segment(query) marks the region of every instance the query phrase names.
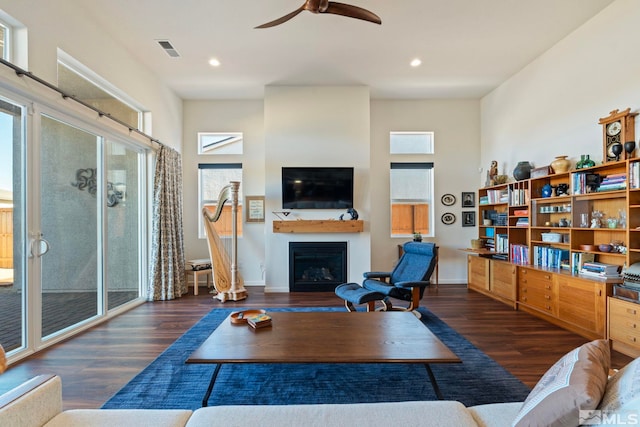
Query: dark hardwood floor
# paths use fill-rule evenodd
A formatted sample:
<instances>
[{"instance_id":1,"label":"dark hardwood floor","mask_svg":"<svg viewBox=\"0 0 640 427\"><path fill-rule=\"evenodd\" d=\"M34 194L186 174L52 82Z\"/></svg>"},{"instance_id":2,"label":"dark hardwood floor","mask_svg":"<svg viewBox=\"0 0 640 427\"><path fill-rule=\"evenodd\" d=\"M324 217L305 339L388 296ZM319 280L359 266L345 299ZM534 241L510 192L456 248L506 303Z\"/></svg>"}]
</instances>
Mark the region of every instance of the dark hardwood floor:
<instances>
[{"instance_id":1,"label":"dark hardwood floor","mask_svg":"<svg viewBox=\"0 0 640 427\"><path fill-rule=\"evenodd\" d=\"M214 299L202 288L199 296L187 295L180 299L167 302L146 303L64 342L51 347L11 366L0 378L0 392L37 374L54 373L62 377L64 408L98 408L109 398L211 309L243 307L252 308L283 307L342 306L342 302L331 292L321 293L265 294L261 288L248 288L249 297L246 301L221 303ZM523 312L517 311L480 294L469 291L463 285L442 285L437 289L428 290L421 303L517 377L532 387L550 366L565 353L588 340ZM621 367L632 359L614 352L612 358L613 367Z\"/></svg>"}]
</instances>

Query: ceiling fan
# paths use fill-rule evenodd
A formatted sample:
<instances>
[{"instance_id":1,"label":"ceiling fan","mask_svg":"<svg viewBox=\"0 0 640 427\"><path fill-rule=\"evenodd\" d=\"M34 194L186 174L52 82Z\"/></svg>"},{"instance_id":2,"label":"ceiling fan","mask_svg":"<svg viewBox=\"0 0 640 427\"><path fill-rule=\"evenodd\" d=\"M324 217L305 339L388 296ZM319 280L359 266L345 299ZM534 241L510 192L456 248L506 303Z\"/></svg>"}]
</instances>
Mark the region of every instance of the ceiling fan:
<instances>
[{"instance_id":1,"label":"ceiling fan","mask_svg":"<svg viewBox=\"0 0 640 427\"><path fill-rule=\"evenodd\" d=\"M300 13L305 10L309 11L315 14L322 13L329 13L368 21L374 23L381 24L381 19L375 14L365 9L352 5L326 0L306 0L302 6L296 10L275 20L256 27L257 29L273 27L283 23L291 19Z\"/></svg>"}]
</instances>

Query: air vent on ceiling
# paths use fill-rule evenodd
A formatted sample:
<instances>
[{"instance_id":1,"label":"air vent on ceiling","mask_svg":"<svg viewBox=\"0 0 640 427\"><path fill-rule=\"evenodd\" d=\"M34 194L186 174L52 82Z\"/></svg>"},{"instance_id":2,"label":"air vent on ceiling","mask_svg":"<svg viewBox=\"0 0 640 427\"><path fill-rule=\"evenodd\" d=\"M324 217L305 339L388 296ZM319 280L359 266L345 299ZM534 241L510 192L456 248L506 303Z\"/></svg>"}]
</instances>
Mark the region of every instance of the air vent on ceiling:
<instances>
[{"instance_id":1,"label":"air vent on ceiling","mask_svg":"<svg viewBox=\"0 0 640 427\"><path fill-rule=\"evenodd\" d=\"M156 40L159 44L165 51L170 57L180 57L180 55L177 51L173 46L170 41L166 40Z\"/></svg>"}]
</instances>

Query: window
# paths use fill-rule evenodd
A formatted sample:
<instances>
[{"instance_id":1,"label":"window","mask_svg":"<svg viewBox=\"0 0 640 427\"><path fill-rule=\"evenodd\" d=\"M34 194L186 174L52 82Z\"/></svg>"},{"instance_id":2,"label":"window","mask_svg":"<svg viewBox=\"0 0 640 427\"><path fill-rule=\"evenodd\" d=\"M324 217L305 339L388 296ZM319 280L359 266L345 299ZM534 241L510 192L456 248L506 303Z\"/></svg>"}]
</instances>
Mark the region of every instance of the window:
<instances>
[{"instance_id":1,"label":"window","mask_svg":"<svg viewBox=\"0 0 640 427\"><path fill-rule=\"evenodd\" d=\"M434 132L390 132L390 154L434 154Z\"/></svg>"},{"instance_id":2,"label":"window","mask_svg":"<svg viewBox=\"0 0 640 427\"><path fill-rule=\"evenodd\" d=\"M8 36L9 36L8 32L7 27L0 22L0 52L2 59L8 60Z\"/></svg>"},{"instance_id":3,"label":"window","mask_svg":"<svg viewBox=\"0 0 640 427\"><path fill-rule=\"evenodd\" d=\"M198 212L199 238L206 238L201 210L204 206L213 213L216 211L218 203L218 196L223 187L227 185L232 181L242 181L242 163L209 163L198 165L199 177L198 201L199 203ZM220 237L230 237L232 232L231 211L231 205L225 203L220 219L213 225ZM242 186L240 186L238 197L237 229L238 237L242 236Z\"/></svg>"},{"instance_id":4,"label":"window","mask_svg":"<svg viewBox=\"0 0 640 427\"><path fill-rule=\"evenodd\" d=\"M391 237L407 237L416 232L426 236L433 236L434 230L433 218L434 214L433 199L433 163L429 162L422 163L391 163L390 173L391 217Z\"/></svg>"},{"instance_id":5,"label":"window","mask_svg":"<svg viewBox=\"0 0 640 427\"><path fill-rule=\"evenodd\" d=\"M62 51L58 51L58 88L65 92L101 111L108 113L113 117L131 128L143 130L142 116L142 109L134 106L136 104L116 88L105 80L98 76L92 71Z\"/></svg>"},{"instance_id":6,"label":"window","mask_svg":"<svg viewBox=\"0 0 640 427\"><path fill-rule=\"evenodd\" d=\"M239 132L223 133L201 132L198 135L198 155L212 155L235 154L243 154L243 134Z\"/></svg>"}]
</instances>

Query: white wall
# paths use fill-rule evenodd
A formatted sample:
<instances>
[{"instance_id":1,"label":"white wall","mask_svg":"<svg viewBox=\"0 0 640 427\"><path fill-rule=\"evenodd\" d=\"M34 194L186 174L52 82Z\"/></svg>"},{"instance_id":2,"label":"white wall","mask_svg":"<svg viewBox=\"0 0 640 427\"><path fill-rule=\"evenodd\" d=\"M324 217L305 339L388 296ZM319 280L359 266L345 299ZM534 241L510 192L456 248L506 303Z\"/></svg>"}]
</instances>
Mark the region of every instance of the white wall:
<instances>
[{"instance_id":1,"label":"white wall","mask_svg":"<svg viewBox=\"0 0 640 427\"><path fill-rule=\"evenodd\" d=\"M462 227L461 192L476 192L478 175L477 162L480 155L479 143L480 127L479 100L372 100L371 108L371 188L376 190L371 192L372 201L371 224L372 270L389 271L398 259L398 245L408 240L390 237L390 202L389 163L400 161L433 161L435 177L435 237L425 240L437 242L439 248L439 283L466 283L467 272L466 254L459 249L469 247L471 239L477 236L477 227ZM389 135L390 131L434 131L435 155L389 155ZM453 212L457 219L453 225L444 225L439 218L446 212ZM448 193L457 198L455 205L447 207L440 202L441 196ZM467 211L477 209L463 209Z\"/></svg>"},{"instance_id":2,"label":"white wall","mask_svg":"<svg viewBox=\"0 0 640 427\"><path fill-rule=\"evenodd\" d=\"M370 165L369 91L367 87L284 87L268 86L265 91L265 117L266 175L265 185L267 221L266 226L266 291L288 291L288 242L293 241L348 241L348 271L349 281L360 281L363 271L369 271L371 247L369 239L369 227L371 187L369 183ZM354 206L366 224L364 233L310 234L285 234L272 232L272 222L275 218L270 212L282 210L281 189L281 166L341 166L354 167ZM297 210L288 218L315 219L337 219L344 210Z\"/></svg>"},{"instance_id":3,"label":"white wall","mask_svg":"<svg viewBox=\"0 0 640 427\"><path fill-rule=\"evenodd\" d=\"M253 101L184 101L183 189L184 197L184 235L186 258L191 259L209 258L206 240L198 238L198 163L238 162L243 164L243 175L241 190L244 196L253 196L264 195L265 167L264 119L263 100ZM243 222L243 236L238 239L238 264L246 285L264 284L263 268L265 260L264 250L265 246L265 224ZM197 132L243 132L244 155L231 155L217 156L197 154ZM271 220L271 215L267 215L267 219Z\"/></svg>"},{"instance_id":4,"label":"white wall","mask_svg":"<svg viewBox=\"0 0 640 427\"><path fill-rule=\"evenodd\" d=\"M598 122L599 118L608 116L610 111L616 109L623 110L629 107L637 112L640 105L640 38L637 33L640 20L640 2L636 0L617 0L604 10L484 98L481 103L481 157L478 166L487 168L491 160L498 160L502 172L511 175L517 161L528 160L539 166L548 165L557 155L567 155L574 163L583 154L589 154L598 164L602 159L602 129ZM638 128L640 120L636 120L636 143L639 135ZM477 185L484 185L484 178L480 177Z\"/></svg>"},{"instance_id":5,"label":"white wall","mask_svg":"<svg viewBox=\"0 0 640 427\"><path fill-rule=\"evenodd\" d=\"M466 254L461 251L477 233L476 228L461 227L461 192L475 191L478 172L476 166L479 155L479 100L369 100L367 88L358 87L269 87L264 101L184 101L184 142L185 245L188 258L208 257L206 241L197 237L197 163L217 161L214 156L198 156L196 146L197 131L239 131L244 133L244 153L242 157L225 156L224 161L243 162L243 190L245 195L266 195L266 220L264 224L244 224L245 235L239 240L240 268L247 285L266 283L267 291L286 291L288 287L287 257L289 241L349 241L351 262L349 272L351 281L360 281L362 272L372 270L391 270L398 257L398 245L407 240L390 238L389 177L389 162L394 161L435 161L435 239L441 249L439 278L441 283L466 283ZM354 234L285 235L272 233L273 211L281 210L280 169L283 165L329 165L352 166L356 168L356 195L355 206L365 223L364 233ZM421 156L389 156L389 131L434 130L436 155ZM295 211L290 218L337 218L343 211L335 210ZM449 227L441 223L440 218L444 212L453 212L459 220ZM453 193L458 201L453 207L445 207L440 202L441 195ZM267 271L264 278L261 266Z\"/></svg>"},{"instance_id":6,"label":"white wall","mask_svg":"<svg viewBox=\"0 0 640 427\"><path fill-rule=\"evenodd\" d=\"M135 100L147 110L152 112L153 126L144 130L166 144L180 150L182 134L182 101L161 82L157 79L151 70L144 67L137 60L125 47L108 38L97 23L81 10L65 1L50 0L46 1L30 0L0 0L0 9L26 26L28 34L28 70L37 76L53 84L57 84L57 49L60 48Z\"/></svg>"}]
</instances>

